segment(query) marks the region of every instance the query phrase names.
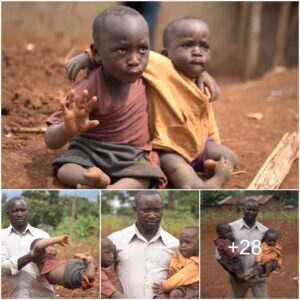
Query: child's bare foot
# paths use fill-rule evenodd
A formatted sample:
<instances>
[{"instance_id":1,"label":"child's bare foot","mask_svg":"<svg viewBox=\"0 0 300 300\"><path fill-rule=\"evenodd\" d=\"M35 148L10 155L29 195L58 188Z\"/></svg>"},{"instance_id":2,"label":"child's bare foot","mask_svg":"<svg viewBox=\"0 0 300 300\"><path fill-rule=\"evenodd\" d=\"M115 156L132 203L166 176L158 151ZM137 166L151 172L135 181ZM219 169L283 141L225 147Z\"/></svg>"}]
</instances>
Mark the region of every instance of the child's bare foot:
<instances>
[{"instance_id":1,"label":"child's bare foot","mask_svg":"<svg viewBox=\"0 0 300 300\"><path fill-rule=\"evenodd\" d=\"M89 184L85 185L80 185L82 184L77 185L77 188L82 188L86 186L96 188L106 188L110 183L110 179L108 175L103 172L103 171L96 167L91 167L85 172L83 174L84 177L89 180Z\"/></svg>"},{"instance_id":2,"label":"child's bare foot","mask_svg":"<svg viewBox=\"0 0 300 300\"><path fill-rule=\"evenodd\" d=\"M215 172L215 168L218 163L218 161L212 159L208 159L203 162L203 166L205 175L209 178L213 176Z\"/></svg>"},{"instance_id":3,"label":"child's bare foot","mask_svg":"<svg viewBox=\"0 0 300 300\"><path fill-rule=\"evenodd\" d=\"M227 182L231 175L233 170L233 165L227 158L223 157L221 157L220 161L216 164L215 171L215 176L223 180L223 183Z\"/></svg>"}]
</instances>

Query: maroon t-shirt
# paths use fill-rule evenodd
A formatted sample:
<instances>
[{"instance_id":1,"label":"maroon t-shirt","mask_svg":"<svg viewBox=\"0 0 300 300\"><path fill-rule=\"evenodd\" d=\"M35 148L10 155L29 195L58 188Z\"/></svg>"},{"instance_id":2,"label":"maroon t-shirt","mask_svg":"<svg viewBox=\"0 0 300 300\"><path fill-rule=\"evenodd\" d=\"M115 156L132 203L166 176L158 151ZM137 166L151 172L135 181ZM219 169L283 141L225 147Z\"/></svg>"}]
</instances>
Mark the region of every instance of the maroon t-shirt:
<instances>
[{"instance_id":1,"label":"maroon t-shirt","mask_svg":"<svg viewBox=\"0 0 300 300\"><path fill-rule=\"evenodd\" d=\"M228 248L232 246L232 241L228 240L230 239L225 239L217 238L219 239L215 240L215 244L221 257L225 262L229 262L232 259L237 256L236 252L233 251L233 248Z\"/></svg>"},{"instance_id":2,"label":"maroon t-shirt","mask_svg":"<svg viewBox=\"0 0 300 300\"><path fill-rule=\"evenodd\" d=\"M135 83L131 84L129 89L124 98L116 103L112 103L111 98L107 90L106 85L101 68L97 68L91 72L89 76L75 84L73 88L75 91L75 99L79 99L84 89L88 90L88 100L97 95L97 103L90 114L90 120L100 120L100 125L79 135L103 142L117 144L128 145L146 150L151 150L148 123L148 116L146 90L145 84L142 79L137 80ZM51 115L47 121L48 125L63 123L63 115L61 110Z\"/></svg>"}]
</instances>

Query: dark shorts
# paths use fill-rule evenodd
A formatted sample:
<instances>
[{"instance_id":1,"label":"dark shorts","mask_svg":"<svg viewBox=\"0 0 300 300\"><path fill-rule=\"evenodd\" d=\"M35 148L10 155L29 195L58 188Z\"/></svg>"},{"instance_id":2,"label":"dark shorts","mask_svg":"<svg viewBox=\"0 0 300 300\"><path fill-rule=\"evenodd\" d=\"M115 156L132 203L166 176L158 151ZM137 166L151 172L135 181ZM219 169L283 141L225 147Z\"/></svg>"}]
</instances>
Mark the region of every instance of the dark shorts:
<instances>
[{"instance_id":1,"label":"dark shorts","mask_svg":"<svg viewBox=\"0 0 300 300\"><path fill-rule=\"evenodd\" d=\"M166 186L166 178L159 167L159 162L157 153L144 151L140 149L126 145L120 145L104 143L80 136L77 136L71 140L68 151L60 157L56 159L52 163L54 170L58 170L63 164L72 163L80 165L85 168L89 168L94 166L99 168L107 174L111 179L112 183L121 178L126 178L130 177L139 178L148 178L152 180L154 186L162 188Z\"/></svg>"},{"instance_id":2,"label":"dark shorts","mask_svg":"<svg viewBox=\"0 0 300 300\"><path fill-rule=\"evenodd\" d=\"M86 265L82 262L84 261L76 260L72 260L72 259L67 261L67 263L65 271L63 277L64 287L70 289L80 288L84 286L84 283L86 280L83 274L85 274L84 273L86 269Z\"/></svg>"},{"instance_id":3,"label":"dark shorts","mask_svg":"<svg viewBox=\"0 0 300 300\"><path fill-rule=\"evenodd\" d=\"M244 269L241 259L238 257L236 257L232 259L229 263L231 267L233 270L234 271L230 274L234 275L240 273L244 273Z\"/></svg>"},{"instance_id":4,"label":"dark shorts","mask_svg":"<svg viewBox=\"0 0 300 300\"><path fill-rule=\"evenodd\" d=\"M193 168L196 171L203 172L204 170L204 164L203 166L204 161L208 159L208 155L207 146L209 142L214 141L212 138L207 138L205 142L205 144L204 151L193 161L190 164Z\"/></svg>"},{"instance_id":5,"label":"dark shorts","mask_svg":"<svg viewBox=\"0 0 300 300\"><path fill-rule=\"evenodd\" d=\"M181 286L177 288L183 292L183 298L186 299L199 299L199 288L193 288L190 286Z\"/></svg>"}]
</instances>

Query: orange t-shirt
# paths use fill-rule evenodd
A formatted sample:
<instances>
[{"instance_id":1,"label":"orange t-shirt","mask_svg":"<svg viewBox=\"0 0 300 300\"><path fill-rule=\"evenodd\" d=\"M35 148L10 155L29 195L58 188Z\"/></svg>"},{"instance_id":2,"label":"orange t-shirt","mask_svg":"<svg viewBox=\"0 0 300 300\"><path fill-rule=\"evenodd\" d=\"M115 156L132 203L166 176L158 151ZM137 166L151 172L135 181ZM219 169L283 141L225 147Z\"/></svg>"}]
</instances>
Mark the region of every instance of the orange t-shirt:
<instances>
[{"instance_id":1,"label":"orange t-shirt","mask_svg":"<svg viewBox=\"0 0 300 300\"><path fill-rule=\"evenodd\" d=\"M169 267L169 278L162 282L164 288L169 291L178 288L179 286L183 286L188 285L194 288L198 288L199 284L199 257L194 256L187 258L185 257L179 252L172 257Z\"/></svg>"}]
</instances>

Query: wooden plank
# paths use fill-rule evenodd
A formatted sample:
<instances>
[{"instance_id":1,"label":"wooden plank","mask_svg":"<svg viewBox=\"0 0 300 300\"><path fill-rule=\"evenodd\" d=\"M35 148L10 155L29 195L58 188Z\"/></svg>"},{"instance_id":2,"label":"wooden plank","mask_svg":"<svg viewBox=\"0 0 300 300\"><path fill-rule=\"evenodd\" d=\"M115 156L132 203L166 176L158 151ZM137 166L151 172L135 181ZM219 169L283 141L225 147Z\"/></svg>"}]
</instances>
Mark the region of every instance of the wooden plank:
<instances>
[{"instance_id":1,"label":"wooden plank","mask_svg":"<svg viewBox=\"0 0 300 300\"><path fill-rule=\"evenodd\" d=\"M267 159L264 164L260 169L255 177L247 189L277 189L281 184L285 178L288 174L293 163L296 158L298 158L299 144L299 138L297 132L293 132L291 133L286 133Z\"/></svg>"}]
</instances>

